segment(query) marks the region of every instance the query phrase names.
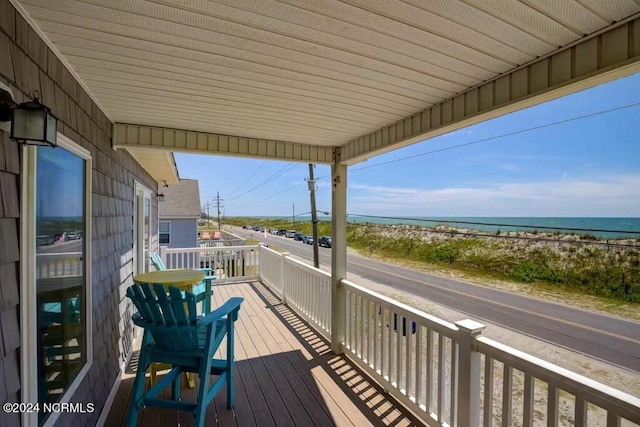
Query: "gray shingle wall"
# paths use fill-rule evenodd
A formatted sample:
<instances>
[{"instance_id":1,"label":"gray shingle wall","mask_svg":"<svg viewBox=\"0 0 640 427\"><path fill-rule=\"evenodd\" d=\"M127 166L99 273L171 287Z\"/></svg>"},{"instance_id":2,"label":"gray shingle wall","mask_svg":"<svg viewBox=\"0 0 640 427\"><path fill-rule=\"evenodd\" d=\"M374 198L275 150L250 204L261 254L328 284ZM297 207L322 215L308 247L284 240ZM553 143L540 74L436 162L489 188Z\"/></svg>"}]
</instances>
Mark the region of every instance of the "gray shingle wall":
<instances>
[{"instance_id":1,"label":"gray shingle wall","mask_svg":"<svg viewBox=\"0 0 640 427\"><path fill-rule=\"evenodd\" d=\"M114 151L111 147L112 125L74 78L7 0L0 0L0 77L9 83L17 102L21 102L36 89L41 93L41 102L51 107L59 121L58 131L91 152L93 163L92 271L93 313L93 366L71 401L95 403L96 411L92 414L63 414L56 425L94 426L119 372L120 366L130 349L132 339L131 306L122 296L126 287L132 283L133 261L133 219L134 177L154 190L156 183L124 150ZM0 131L0 403L20 401L20 366L19 277L20 183L20 147L9 139L6 132ZM7 427L21 425L18 415L8 415L0 411L0 426ZM152 248L157 245L157 204L154 198L152 205Z\"/></svg>"}]
</instances>

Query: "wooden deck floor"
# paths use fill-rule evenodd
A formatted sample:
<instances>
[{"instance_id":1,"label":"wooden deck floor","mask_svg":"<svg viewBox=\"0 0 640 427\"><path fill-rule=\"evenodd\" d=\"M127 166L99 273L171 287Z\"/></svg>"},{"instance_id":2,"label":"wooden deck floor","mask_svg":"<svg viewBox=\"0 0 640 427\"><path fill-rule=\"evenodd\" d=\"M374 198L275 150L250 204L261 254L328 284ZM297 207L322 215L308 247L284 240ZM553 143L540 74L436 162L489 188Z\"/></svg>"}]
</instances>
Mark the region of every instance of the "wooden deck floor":
<instances>
[{"instance_id":1,"label":"wooden deck floor","mask_svg":"<svg viewBox=\"0 0 640 427\"><path fill-rule=\"evenodd\" d=\"M379 387L342 357L331 353L328 343L298 316L285 306L260 282L220 285L214 288L214 308L232 296L241 296L245 298L236 327L236 407L231 410L226 408L226 399L224 389L208 408L205 425L210 426L348 426L421 425L408 412L389 399ZM135 352L129 367L123 378L105 425L110 427L122 425L127 412L137 361ZM147 407L139 417L138 426L145 427L172 426L191 426L194 418L188 413ZM195 401L195 390L183 388L182 399ZM163 397L168 398L171 390L168 386Z\"/></svg>"}]
</instances>

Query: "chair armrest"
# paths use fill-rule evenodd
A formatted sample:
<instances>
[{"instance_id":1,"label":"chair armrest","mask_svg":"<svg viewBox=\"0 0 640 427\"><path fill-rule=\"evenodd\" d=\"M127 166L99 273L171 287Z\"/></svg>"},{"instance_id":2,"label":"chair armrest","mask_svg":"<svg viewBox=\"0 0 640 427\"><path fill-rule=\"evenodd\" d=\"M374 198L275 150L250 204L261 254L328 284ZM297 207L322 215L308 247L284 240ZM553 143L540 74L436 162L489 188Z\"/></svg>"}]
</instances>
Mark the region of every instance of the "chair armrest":
<instances>
[{"instance_id":1,"label":"chair armrest","mask_svg":"<svg viewBox=\"0 0 640 427\"><path fill-rule=\"evenodd\" d=\"M210 281L217 280L218 277L215 275L207 275L204 280L206 281Z\"/></svg>"},{"instance_id":2,"label":"chair armrest","mask_svg":"<svg viewBox=\"0 0 640 427\"><path fill-rule=\"evenodd\" d=\"M199 268L195 270L201 271L208 275L211 272L212 268Z\"/></svg>"},{"instance_id":3,"label":"chair armrest","mask_svg":"<svg viewBox=\"0 0 640 427\"><path fill-rule=\"evenodd\" d=\"M198 320L198 326L203 326L213 322L221 319L225 316L231 315L233 321L237 320L237 314L244 299L240 297L232 297L221 306L215 310L211 312L204 317Z\"/></svg>"}]
</instances>

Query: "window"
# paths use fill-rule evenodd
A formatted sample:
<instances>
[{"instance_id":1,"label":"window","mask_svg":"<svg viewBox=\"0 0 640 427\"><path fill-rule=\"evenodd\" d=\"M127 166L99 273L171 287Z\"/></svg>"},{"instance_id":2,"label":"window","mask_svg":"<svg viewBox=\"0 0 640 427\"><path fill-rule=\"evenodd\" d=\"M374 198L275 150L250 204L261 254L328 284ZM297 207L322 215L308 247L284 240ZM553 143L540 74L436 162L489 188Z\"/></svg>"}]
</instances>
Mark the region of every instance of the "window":
<instances>
[{"instance_id":1,"label":"window","mask_svg":"<svg viewBox=\"0 0 640 427\"><path fill-rule=\"evenodd\" d=\"M25 261L23 302L27 319L23 335L24 350L23 365L26 401L40 402L42 409L44 403L67 402L88 370L91 359L91 289L90 253L91 231L90 227L91 209L91 159L87 151L59 136L60 146L56 148L44 147L29 147L24 150L25 201L23 211L26 219L23 234L26 243L23 252ZM52 415L41 410L37 415L37 424L42 425Z\"/></svg>"},{"instance_id":2,"label":"window","mask_svg":"<svg viewBox=\"0 0 640 427\"><path fill-rule=\"evenodd\" d=\"M159 224L159 243L162 244L169 244L170 242L170 228L171 223L168 221L160 221Z\"/></svg>"},{"instance_id":3,"label":"window","mask_svg":"<svg viewBox=\"0 0 640 427\"><path fill-rule=\"evenodd\" d=\"M148 256L151 245L150 239L151 239L150 227L151 223L151 190L138 181L134 179L134 187L135 191L134 204L133 238L134 256L134 276L149 270L150 265Z\"/></svg>"}]
</instances>

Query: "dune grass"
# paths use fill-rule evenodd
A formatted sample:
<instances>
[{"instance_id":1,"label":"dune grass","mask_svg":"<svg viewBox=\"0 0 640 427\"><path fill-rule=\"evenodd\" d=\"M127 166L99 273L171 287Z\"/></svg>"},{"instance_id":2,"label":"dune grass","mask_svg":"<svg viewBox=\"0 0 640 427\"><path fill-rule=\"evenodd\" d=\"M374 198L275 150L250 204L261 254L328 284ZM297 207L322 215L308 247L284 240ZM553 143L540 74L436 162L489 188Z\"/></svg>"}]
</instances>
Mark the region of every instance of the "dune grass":
<instances>
[{"instance_id":1,"label":"dune grass","mask_svg":"<svg viewBox=\"0 0 640 427\"><path fill-rule=\"evenodd\" d=\"M503 233L493 238L476 237L469 235L434 233L433 229L405 226L384 227L362 224L349 224L347 230L347 245L363 253L394 260L404 260L430 266L442 266L448 270L459 271L465 274L561 289L602 297L617 301L640 303L640 250L636 248L623 248L561 242L544 242L517 240L506 238L517 233ZM291 221L280 219L228 218L225 223L240 226L248 224L281 229L293 229ZM584 236L561 235L557 233L542 236L539 232L531 232L532 236L551 238L555 240L584 240ZM304 234L311 235L311 221L296 222L295 229ZM320 222L318 226L318 236L331 235L331 222Z\"/></svg>"}]
</instances>

